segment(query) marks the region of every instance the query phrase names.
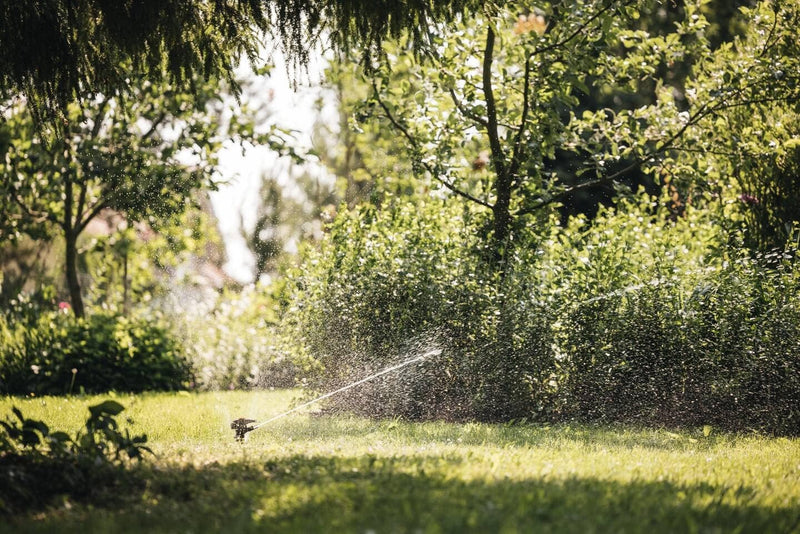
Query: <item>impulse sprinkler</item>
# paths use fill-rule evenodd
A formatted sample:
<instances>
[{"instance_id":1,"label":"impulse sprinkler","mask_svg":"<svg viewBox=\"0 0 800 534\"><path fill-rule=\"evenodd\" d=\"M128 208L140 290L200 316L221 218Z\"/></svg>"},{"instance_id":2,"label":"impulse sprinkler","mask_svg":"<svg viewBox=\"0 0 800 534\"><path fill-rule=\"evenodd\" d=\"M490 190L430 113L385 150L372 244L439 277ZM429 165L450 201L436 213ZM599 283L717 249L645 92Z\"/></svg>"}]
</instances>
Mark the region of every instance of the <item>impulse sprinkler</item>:
<instances>
[{"instance_id":1,"label":"impulse sprinkler","mask_svg":"<svg viewBox=\"0 0 800 534\"><path fill-rule=\"evenodd\" d=\"M245 438L247 433L255 429L255 427L251 425L256 422L254 419L239 418L235 420L231 423L231 427L235 432L235 440L239 442L243 442Z\"/></svg>"}]
</instances>

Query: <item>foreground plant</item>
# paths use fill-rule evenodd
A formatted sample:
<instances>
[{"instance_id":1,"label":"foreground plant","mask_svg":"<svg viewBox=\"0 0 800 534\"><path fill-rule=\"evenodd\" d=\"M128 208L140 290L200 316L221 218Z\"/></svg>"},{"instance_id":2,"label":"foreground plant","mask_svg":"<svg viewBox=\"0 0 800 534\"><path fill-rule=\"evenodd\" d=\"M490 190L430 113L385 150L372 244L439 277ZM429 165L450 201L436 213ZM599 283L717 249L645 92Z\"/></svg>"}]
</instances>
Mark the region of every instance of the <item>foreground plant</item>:
<instances>
[{"instance_id":1,"label":"foreground plant","mask_svg":"<svg viewBox=\"0 0 800 534\"><path fill-rule=\"evenodd\" d=\"M153 453L146 445L147 435L131 436L128 430L121 431L115 417L123 411L123 406L115 401L108 400L89 408L90 415L83 428L73 437L62 431L53 431L42 421L26 418L18 408L12 408L16 420L0 421L3 430L0 440L0 514L9 514L46 505L56 496L62 495L77 499L96 498L108 488L115 486L124 475L130 459L140 461L145 453Z\"/></svg>"}]
</instances>

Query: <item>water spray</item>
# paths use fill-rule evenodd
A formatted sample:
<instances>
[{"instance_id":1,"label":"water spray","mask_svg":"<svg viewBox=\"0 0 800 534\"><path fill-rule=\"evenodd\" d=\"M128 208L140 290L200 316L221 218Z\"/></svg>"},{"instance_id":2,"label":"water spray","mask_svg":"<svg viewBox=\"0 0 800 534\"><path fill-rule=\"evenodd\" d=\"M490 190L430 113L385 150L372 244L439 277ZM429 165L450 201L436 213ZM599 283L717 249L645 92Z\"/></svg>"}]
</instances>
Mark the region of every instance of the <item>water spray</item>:
<instances>
[{"instance_id":1,"label":"water spray","mask_svg":"<svg viewBox=\"0 0 800 534\"><path fill-rule=\"evenodd\" d=\"M282 418L313 404L372 380L389 373L400 369L429 357L438 355L442 352L441 349L433 349L423 354L382 370L367 377L313 399L298 406L268 419L260 423L253 419L241 418L235 420L231 422L231 427L235 432L235 440L239 442L243 442L247 434L278 419Z\"/></svg>"}]
</instances>

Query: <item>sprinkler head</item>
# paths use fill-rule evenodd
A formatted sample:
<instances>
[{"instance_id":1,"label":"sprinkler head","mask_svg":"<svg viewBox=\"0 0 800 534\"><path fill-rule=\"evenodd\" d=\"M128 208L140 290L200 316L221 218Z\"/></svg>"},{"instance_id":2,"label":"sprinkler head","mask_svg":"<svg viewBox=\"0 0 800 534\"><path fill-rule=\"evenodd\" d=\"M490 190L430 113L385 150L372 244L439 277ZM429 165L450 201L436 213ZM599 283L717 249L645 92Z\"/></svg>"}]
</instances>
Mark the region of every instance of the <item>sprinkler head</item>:
<instances>
[{"instance_id":1,"label":"sprinkler head","mask_svg":"<svg viewBox=\"0 0 800 534\"><path fill-rule=\"evenodd\" d=\"M243 418L235 419L231 424L231 429L235 430L235 440L239 442L243 442L245 438L247 433L255 429L255 427L251 424L256 422L256 420Z\"/></svg>"}]
</instances>

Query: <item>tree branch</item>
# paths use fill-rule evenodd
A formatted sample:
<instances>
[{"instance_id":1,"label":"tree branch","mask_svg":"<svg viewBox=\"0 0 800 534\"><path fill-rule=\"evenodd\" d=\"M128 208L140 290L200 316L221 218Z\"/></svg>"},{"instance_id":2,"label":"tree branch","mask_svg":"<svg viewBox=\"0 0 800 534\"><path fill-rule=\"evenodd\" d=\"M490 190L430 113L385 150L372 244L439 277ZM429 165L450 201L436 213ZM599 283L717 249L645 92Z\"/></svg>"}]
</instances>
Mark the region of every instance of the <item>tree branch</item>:
<instances>
[{"instance_id":1,"label":"tree branch","mask_svg":"<svg viewBox=\"0 0 800 534\"><path fill-rule=\"evenodd\" d=\"M451 88L449 91L451 98L459 111L460 111L462 115L471 120L484 127L484 128L488 128L488 123L487 119L476 114L471 111L465 107L456 94L454 89Z\"/></svg>"},{"instance_id":2,"label":"tree branch","mask_svg":"<svg viewBox=\"0 0 800 534\"><path fill-rule=\"evenodd\" d=\"M101 103L96 114L90 136L91 139L95 139L99 135L100 129L102 126L103 120L105 117L106 108L110 99L106 96Z\"/></svg>"},{"instance_id":3,"label":"tree branch","mask_svg":"<svg viewBox=\"0 0 800 534\"><path fill-rule=\"evenodd\" d=\"M387 118L396 130L398 130L408 141L418 155L421 155L422 151L417 140L394 116L391 111L381 97L375 81L372 81L375 98ZM442 178L434 168L420 157L418 162L423 166L432 177L443 185L452 192L481 206L491 209L494 207L491 204L470 194L465 191L459 189L452 183Z\"/></svg>"},{"instance_id":4,"label":"tree branch","mask_svg":"<svg viewBox=\"0 0 800 534\"><path fill-rule=\"evenodd\" d=\"M574 31L561 40L543 47L535 49L529 56L530 58L558 48L563 46L585 31L591 24L606 12L612 9L616 2L611 1L600 9L583 23L577 27ZM620 7L626 6L632 4L634 0L626 0Z\"/></svg>"},{"instance_id":5,"label":"tree branch","mask_svg":"<svg viewBox=\"0 0 800 534\"><path fill-rule=\"evenodd\" d=\"M778 14L775 12L772 26L767 36L764 41L764 46L761 51L759 55L760 57L764 57L769 50L780 41L777 40L770 42L775 33L778 25Z\"/></svg>"},{"instance_id":6,"label":"tree branch","mask_svg":"<svg viewBox=\"0 0 800 534\"><path fill-rule=\"evenodd\" d=\"M29 219L36 223L49 222L56 224L61 224L58 220L51 212L34 210L30 207L19 197L18 193L15 189L11 195L12 199L20 208Z\"/></svg>"},{"instance_id":7,"label":"tree branch","mask_svg":"<svg viewBox=\"0 0 800 534\"><path fill-rule=\"evenodd\" d=\"M100 214L102 210L108 207L109 199L108 197L103 197L95 203L87 212L81 215L81 220L75 225L78 233L82 232L91 221Z\"/></svg>"},{"instance_id":8,"label":"tree branch","mask_svg":"<svg viewBox=\"0 0 800 534\"><path fill-rule=\"evenodd\" d=\"M492 67L495 38L495 34L493 29L490 24L488 28L483 60L483 73L482 77L484 97L487 109L487 121L486 130L489 140L496 173L498 176L505 176L506 172L505 163L505 157L500 142L498 128L496 104L492 84Z\"/></svg>"},{"instance_id":9,"label":"tree branch","mask_svg":"<svg viewBox=\"0 0 800 534\"><path fill-rule=\"evenodd\" d=\"M518 182L517 177L522 160L522 143L527 124L527 118L530 108L530 64L531 58L529 55L525 62L525 71L523 81L523 106L519 126L515 140L512 154L512 160L510 168L510 174L513 179Z\"/></svg>"},{"instance_id":10,"label":"tree branch","mask_svg":"<svg viewBox=\"0 0 800 534\"><path fill-rule=\"evenodd\" d=\"M76 226L80 225L83 214L85 202L86 202L87 189L88 189L87 185L84 180L80 185L80 189L77 209L76 212Z\"/></svg>"},{"instance_id":11,"label":"tree branch","mask_svg":"<svg viewBox=\"0 0 800 534\"><path fill-rule=\"evenodd\" d=\"M141 138L143 140L150 138L156 131L158 126L165 120L167 116L167 112L162 112L152 123L148 131L143 134Z\"/></svg>"}]
</instances>

